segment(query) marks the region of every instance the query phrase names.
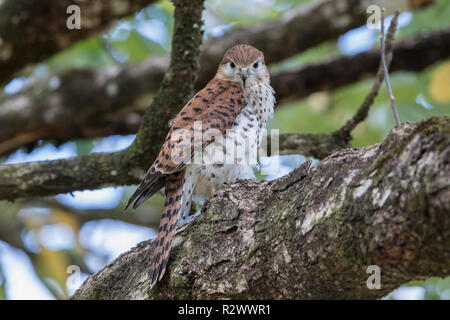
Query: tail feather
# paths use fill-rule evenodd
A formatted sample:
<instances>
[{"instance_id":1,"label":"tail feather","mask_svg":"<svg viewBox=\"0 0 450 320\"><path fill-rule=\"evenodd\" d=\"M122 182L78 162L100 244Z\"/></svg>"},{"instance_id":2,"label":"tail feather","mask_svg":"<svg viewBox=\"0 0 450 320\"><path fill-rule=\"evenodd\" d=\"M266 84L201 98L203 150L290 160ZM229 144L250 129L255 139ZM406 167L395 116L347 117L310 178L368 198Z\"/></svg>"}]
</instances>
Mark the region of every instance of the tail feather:
<instances>
[{"instance_id":1,"label":"tail feather","mask_svg":"<svg viewBox=\"0 0 450 320\"><path fill-rule=\"evenodd\" d=\"M139 186L134 193L130 198L125 208L125 211L129 207L132 202L136 199L136 201L133 206L133 209L135 209L143 202L149 198L163 187L165 183L165 176L161 172L155 171L153 167L147 172L145 177Z\"/></svg>"},{"instance_id":2,"label":"tail feather","mask_svg":"<svg viewBox=\"0 0 450 320\"><path fill-rule=\"evenodd\" d=\"M162 278L165 272L173 238L178 220L179 214L182 209L184 178L184 170L169 175L166 179L165 192L166 200L160 222L160 224L152 259L151 266L150 277L151 287Z\"/></svg>"},{"instance_id":3,"label":"tail feather","mask_svg":"<svg viewBox=\"0 0 450 320\"><path fill-rule=\"evenodd\" d=\"M133 209L135 209L141 204L152 196L162 188L164 187L165 183L165 179L163 176L153 183L146 189L142 192L136 200L133 206Z\"/></svg>"}]
</instances>

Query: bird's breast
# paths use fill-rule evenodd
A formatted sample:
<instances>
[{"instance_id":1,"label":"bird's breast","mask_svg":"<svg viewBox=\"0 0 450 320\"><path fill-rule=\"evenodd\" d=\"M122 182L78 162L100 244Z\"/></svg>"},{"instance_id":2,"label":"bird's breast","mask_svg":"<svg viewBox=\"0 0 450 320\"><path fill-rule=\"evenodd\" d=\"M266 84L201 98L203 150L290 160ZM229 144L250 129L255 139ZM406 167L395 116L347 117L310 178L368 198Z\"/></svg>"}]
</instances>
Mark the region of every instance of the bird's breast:
<instances>
[{"instance_id":1,"label":"bird's breast","mask_svg":"<svg viewBox=\"0 0 450 320\"><path fill-rule=\"evenodd\" d=\"M246 101L246 105L242 110L235 120L232 128L226 131L225 135L217 138L211 143L204 148L202 156L202 163L194 163L187 165L187 179L192 179L192 183L195 185L194 194L195 198L208 198L210 195L211 188L217 188L226 183L232 183L241 179L255 179L253 168L258 165L257 158L258 147L260 146L263 132L267 124L267 120L273 116L274 99L273 90L267 83L262 83L251 86L245 88L244 93Z\"/></svg>"}]
</instances>

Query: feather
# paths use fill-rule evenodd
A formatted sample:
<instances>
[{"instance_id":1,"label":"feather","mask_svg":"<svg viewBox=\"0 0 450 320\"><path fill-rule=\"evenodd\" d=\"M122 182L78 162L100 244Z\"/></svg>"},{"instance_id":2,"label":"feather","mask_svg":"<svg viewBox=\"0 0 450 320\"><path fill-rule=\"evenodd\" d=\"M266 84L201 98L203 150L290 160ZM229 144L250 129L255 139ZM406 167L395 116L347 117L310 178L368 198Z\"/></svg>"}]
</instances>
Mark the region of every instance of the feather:
<instances>
[{"instance_id":1,"label":"feather","mask_svg":"<svg viewBox=\"0 0 450 320\"><path fill-rule=\"evenodd\" d=\"M137 189L130 198L125 208L125 211L136 198L135 204L133 205L133 209L135 209L143 202L149 198L155 193L159 191L164 186L165 182L165 176L161 173L153 170L149 170L145 177Z\"/></svg>"},{"instance_id":2,"label":"feather","mask_svg":"<svg viewBox=\"0 0 450 320\"><path fill-rule=\"evenodd\" d=\"M169 174L183 169L187 161L191 159L194 151L194 140L186 141L185 137L180 137L176 132L189 132L192 139L194 136L194 126L196 121L202 124L200 130L204 133L211 129L218 130L223 136L227 129L231 129L234 122L246 103L244 98L242 86L232 82L216 79L212 79L207 86L196 94L177 115L175 119L171 120L171 126L169 132L158 156L153 165L154 169L164 174ZM174 161L177 150L186 150L187 147L191 152L188 158L183 161ZM202 148L212 142L212 140L205 140L202 144Z\"/></svg>"},{"instance_id":3,"label":"feather","mask_svg":"<svg viewBox=\"0 0 450 320\"><path fill-rule=\"evenodd\" d=\"M156 240L156 245L153 253L149 278L150 278L150 287L152 287L155 283L161 279L165 272L166 267L170 252L173 238L178 220L178 216L182 205L184 178L184 170L167 176L165 188L165 193L166 199Z\"/></svg>"}]
</instances>

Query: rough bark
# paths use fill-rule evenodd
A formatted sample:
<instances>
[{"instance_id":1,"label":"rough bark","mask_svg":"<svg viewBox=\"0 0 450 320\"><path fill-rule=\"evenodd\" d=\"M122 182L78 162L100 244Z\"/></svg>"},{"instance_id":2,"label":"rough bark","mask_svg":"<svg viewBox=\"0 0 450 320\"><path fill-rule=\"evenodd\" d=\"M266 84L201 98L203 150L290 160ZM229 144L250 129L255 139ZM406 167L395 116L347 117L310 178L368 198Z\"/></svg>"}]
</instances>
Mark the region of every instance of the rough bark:
<instances>
[{"instance_id":1,"label":"rough bark","mask_svg":"<svg viewBox=\"0 0 450 320\"><path fill-rule=\"evenodd\" d=\"M166 65L166 58L154 58L135 66L124 66L101 71L87 70L71 70L66 73L51 75L16 94L0 97L0 156L23 146L33 147L39 139L48 139L60 144L75 138L85 138L102 137L114 134L128 134L136 132L142 119L145 108L150 102L162 79ZM272 84L275 89L278 101L302 98L316 91L335 89L372 76L377 72L380 57L378 48L367 52L352 56L345 56L310 65L298 70L283 73L272 76ZM450 30L446 30L423 34L398 42L394 47L394 59L391 66L391 71L419 71L436 62L450 57ZM60 85L56 88L50 85L56 78ZM79 95L80 89L85 94ZM323 77L324 73L330 76ZM324 149L326 153L330 150Z\"/></svg>"},{"instance_id":2,"label":"rough bark","mask_svg":"<svg viewBox=\"0 0 450 320\"><path fill-rule=\"evenodd\" d=\"M284 298L307 299L380 298L406 282L434 276L444 277L450 275L450 227L450 117L436 117L414 124L408 123L392 131L382 143L359 149L343 149L334 153L310 169L307 163L286 176L271 182L256 182L244 181L218 191L205 205L200 216L177 232L165 277L152 291L148 291L148 269L153 247L152 240L146 241L121 256L96 274L88 278L72 298L77 299L186 299L209 298L277 299ZM365 284L369 275L366 271L368 265L378 265L381 270L381 290L369 290Z\"/></svg>"},{"instance_id":3,"label":"rough bark","mask_svg":"<svg viewBox=\"0 0 450 320\"><path fill-rule=\"evenodd\" d=\"M41 0L37 1L31 0L5 0L0 3L0 85L13 78L14 73L22 69L29 63L41 62L56 53L67 48L76 42L87 37L97 34L111 25L114 21L134 13L151 3L155 0L117 0L103 1L97 0L93 1L49 0ZM79 6L81 11L81 30L69 30L65 24L69 15L65 12L69 6L74 4Z\"/></svg>"}]
</instances>

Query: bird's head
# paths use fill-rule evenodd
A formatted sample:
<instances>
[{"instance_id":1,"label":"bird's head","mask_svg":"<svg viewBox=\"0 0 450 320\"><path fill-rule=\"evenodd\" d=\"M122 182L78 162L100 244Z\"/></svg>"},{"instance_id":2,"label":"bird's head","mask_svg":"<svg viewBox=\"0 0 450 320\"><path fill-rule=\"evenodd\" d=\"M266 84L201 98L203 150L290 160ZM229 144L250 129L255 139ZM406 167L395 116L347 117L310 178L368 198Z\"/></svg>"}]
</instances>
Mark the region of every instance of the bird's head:
<instances>
[{"instance_id":1,"label":"bird's head","mask_svg":"<svg viewBox=\"0 0 450 320\"><path fill-rule=\"evenodd\" d=\"M262 52L252 46L244 44L239 44L229 49L225 54L221 62L217 73L217 77L224 80L240 83L245 87L247 85L252 85L259 82L269 81L269 73L264 61L264 56Z\"/></svg>"}]
</instances>

